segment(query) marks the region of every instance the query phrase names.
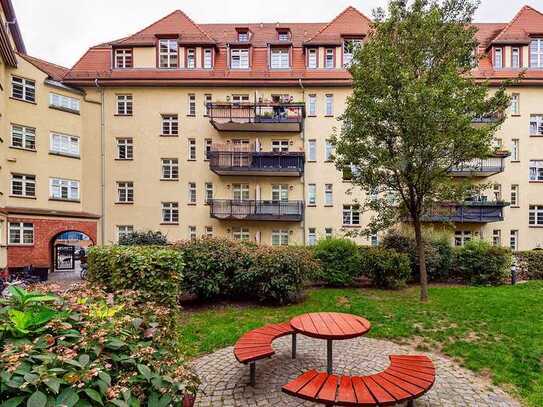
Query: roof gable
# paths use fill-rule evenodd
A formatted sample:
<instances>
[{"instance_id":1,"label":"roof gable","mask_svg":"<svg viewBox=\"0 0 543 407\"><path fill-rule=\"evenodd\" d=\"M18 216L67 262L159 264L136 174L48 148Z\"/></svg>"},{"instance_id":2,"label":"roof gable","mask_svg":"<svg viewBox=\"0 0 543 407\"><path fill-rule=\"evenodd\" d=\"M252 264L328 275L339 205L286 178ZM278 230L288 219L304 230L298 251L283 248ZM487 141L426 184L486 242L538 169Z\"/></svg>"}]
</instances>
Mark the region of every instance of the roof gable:
<instances>
[{"instance_id":1,"label":"roof gable","mask_svg":"<svg viewBox=\"0 0 543 407\"><path fill-rule=\"evenodd\" d=\"M352 35L367 34L371 25L371 20L355 8L351 6L349 6L329 23L324 26L312 37L305 43L323 43L340 41L342 35Z\"/></svg>"},{"instance_id":2,"label":"roof gable","mask_svg":"<svg viewBox=\"0 0 543 407\"><path fill-rule=\"evenodd\" d=\"M495 37L492 43L528 43L530 40L530 35L539 34L543 34L543 14L529 6L524 6L517 14L510 23L506 25L504 29Z\"/></svg>"},{"instance_id":3,"label":"roof gable","mask_svg":"<svg viewBox=\"0 0 543 407\"><path fill-rule=\"evenodd\" d=\"M28 55L21 53L18 55L40 70L45 73L52 79L56 81L61 81L67 73L68 73L69 69L43 60L38 58L32 57Z\"/></svg>"}]
</instances>

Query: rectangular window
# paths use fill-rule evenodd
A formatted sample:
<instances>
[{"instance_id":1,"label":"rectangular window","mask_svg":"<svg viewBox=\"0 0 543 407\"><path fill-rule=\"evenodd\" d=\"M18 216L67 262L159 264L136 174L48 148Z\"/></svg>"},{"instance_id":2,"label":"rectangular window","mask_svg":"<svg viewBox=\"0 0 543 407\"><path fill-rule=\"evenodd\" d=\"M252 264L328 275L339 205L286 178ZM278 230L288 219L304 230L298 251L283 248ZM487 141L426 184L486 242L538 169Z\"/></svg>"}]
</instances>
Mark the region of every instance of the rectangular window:
<instances>
[{"instance_id":1,"label":"rectangular window","mask_svg":"<svg viewBox=\"0 0 543 407\"><path fill-rule=\"evenodd\" d=\"M212 102L212 95L210 94L205 94L204 96L205 102L205 106L204 112L205 110L205 116L209 116L209 111L211 107L210 106Z\"/></svg>"},{"instance_id":2,"label":"rectangular window","mask_svg":"<svg viewBox=\"0 0 543 407\"><path fill-rule=\"evenodd\" d=\"M530 43L530 67L535 68L543 68L543 38L533 39Z\"/></svg>"},{"instance_id":3,"label":"rectangular window","mask_svg":"<svg viewBox=\"0 0 543 407\"><path fill-rule=\"evenodd\" d=\"M249 200L249 184L233 184L233 200L237 201L248 200Z\"/></svg>"},{"instance_id":4,"label":"rectangular window","mask_svg":"<svg viewBox=\"0 0 543 407\"><path fill-rule=\"evenodd\" d=\"M289 54L289 50L285 48L274 48L276 49L271 49L270 54L271 52L271 58L270 65L272 69L287 69L290 67Z\"/></svg>"},{"instance_id":5,"label":"rectangular window","mask_svg":"<svg viewBox=\"0 0 543 407\"><path fill-rule=\"evenodd\" d=\"M11 196L30 197L36 197L36 177L33 175L16 174L12 174L11 183Z\"/></svg>"},{"instance_id":6,"label":"rectangular window","mask_svg":"<svg viewBox=\"0 0 543 407\"><path fill-rule=\"evenodd\" d=\"M287 230L281 229L283 230L273 230L272 233L272 245L275 246L287 246L289 243L289 231Z\"/></svg>"},{"instance_id":7,"label":"rectangular window","mask_svg":"<svg viewBox=\"0 0 543 407\"><path fill-rule=\"evenodd\" d=\"M316 229L314 228L309 228L308 231L308 244L309 246L313 246L316 244L317 240Z\"/></svg>"},{"instance_id":8,"label":"rectangular window","mask_svg":"<svg viewBox=\"0 0 543 407\"><path fill-rule=\"evenodd\" d=\"M511 100L510 111L512 115L519 115L520 113L520 94L516 93L513 93L511 97Z\"/></svg>"},{"instance_id":9,"label":"rectangular window","mask_svg":"<svg viewBox=\"0 0 543 407\"><path fill-rule=\"evenodd\" d=\"M210 48L206 48L205 50L204 48L203 64L203 68L206 69L211 69L213 66L213 50Z\"/></svg>"},{"instance_id":10,"label":"rectangular window","mask_svg":"<svg viewBox=\"0 0 543 407\"><path fill-rule=\"evenodd\" d=\"M35 128L17 125L12 124L11 127L11 146L30 150L36 150L36 139Z\"/></svg>"},{"instance_id":11,"label":"rectangular window","mask_svg":"<svg viewBox=\"0 0 543 407\"><path fill-rule=\"evenodd\" d=\"M210 154L212 150L212 139L206 139L208 138L204 139L205 153L204 160L209 160Z\"/></svg>"},{"instance_id":12,"label":"rectangular window","mask_svg":"<svg viewBox=\"0 0 543 407\"><path fill-rule=\"evenodd\" d=\"M196 49L194 48L187 48L186 51L186 68L189 69L195 69L196 67Z\"/></svg>"},{"instance_id":13,"label":"rectangular window","mask_svg":"<svg viewBox=\"0 0 543 407\"><path fill-rule=\"evenodd\" d=\"M510 203L511 207L518 207L519 205L519 186L518 184L514 184L512 185L511 186L511 190Z\"/></svg>"},{"instance_id":14,"label":"rectangular window","mask_svg":"<svg viewBox=\"0 0 543 407\"><path fill-rule=\"evenodd\" d=\"M288 41L290 40L290 36L288 31L279 31L278 34L278 40L281 41Z\"/></svg>"},{"instance_id":15,"label":"rectangular window","mask_svg":"<svg viewBox=\"0 0 543 407\"><path fill-rule=\"evenodd\" d=\"M134 231L134 226L132 225L118 225L117 228L117 242L121 241L121 239L129 237Z\"/></svg>"},{"instance_id":16,"label":"rectangular window","mask_svg":"<svg viewBox=\"0 0 543 407\"><path fill-rule=\"evenodd\" d=\"M128 182L122 181L124 182L117 182L117 202L122 203L133 203L134 201L134 186L133 182Z\"/></svg>"},{"instance_id":17,"label":"rectangular window","mask_svg":"<svg viewBox=\"0 0 543 407\"><path fill-rule=\"evenodd\" d=\"M495 48L494 51L494 68L497 69L501 69L503 66L503 59L502 48Z\"/></svg>"},{"instance_id":18,"label":"rectangular window","mask_svg":"<svg viewBox=\"0 0 543 407\"><path fill-rule=\"evenodd\" d=\"M214 195L213 184L209 182L205 183L205 203L208 204L213 200Z\"/></svg>"},{"instance_id":19,"label":"rectangular window","mask_svg":"<svg viewBox=\"0 0 543 407\"><path fill-rule=\"evenodd\" d=\"M131 138L118 138L116 139L117 145L117 157L115 157L119 160L132 160L133 158L133 139Z\"/></svg>"},{"instance_id":20,"label":"rectangular window","mask_svg":"<svg viewBox=\"0 0 543 407\"><path fill-rule=\"evenodd\" d=\"M327 69L331 69L335 67L335 51L333 48L329 48L325 50L325 68Z\"/></svg>"},{"instance_id":21,"label":"rectangular window","mask_svg":"<svg viewBox=\"0 0 543 407\"><path fill-rule=\"evenodd\" d=\"M188 229L189 239L191 240L195 240L197 237L197 230L196 226L189 226Z\"/></svg>"},{"instance_id":22,"label":"rectangular window","mask_svg":"<svg viewBox=\"0 0 543 407\"><path fill-rule=\"evenodd\" d=\"M205 236L208 237L213 237L213 227L211 226L206 226L205 229Z\"/></svg>"},{"instance_id":23,"label":"rectangular window","mask_svg":"<svg viewBox=\"0 0 543 407\"><path fill-rule=\"evenodd\" d=\"M454 240L455 246L459 246L458 247L462 246L466 243L472 239L472 233L471 231L461 230L457 230L459 231L455 231L455 235Z\"/></svg>"},{"instance_id":24,"label":"rectangular window","mask_svg":"<svg viewBox=\"0 0 543 407\"><path fill-rule=\"evenodd\" d=\"M161 114L162 120L162 136L177 136L179 133L179 129L178 114Z\"/></svg>"},{"instance_id":25,"label":"rectangular window","mask_svg":"<svg viewBox=\"0 0 543 407\"><path fill-rule=\"evenodd\" d=\"M289 150L289 141L287 140L272 140L272 152L288 152Z\"/></svg>"},{"instance_id":26,"label":"rectangular window","mask_svg":"<svg viewBox=\"0 0 543 407\"><path fill-rule=\"evenodd\" d=\"M76 98L66 96L54 93L49 93L49 105L52 107L59 108L61 109L79 113L80 111L80 100Z\"/></svg>"},{"instance_id":27,"label":"rectangular window","mask_svg":"<svg viewBox=\"0 0 543 407\"><path fill-rule=\"evenodd\" d=\"M379 245L379 241L378 236L377 234L371 234L370 237L370 242L371 246L375 247Z\"/></svg>"},{"instance_id":28,"label":"rectangular window","mask_svg":"<svg viewBox=\"0 0 543 407\"><path fill-rule=\"evenodd\" d=\"M196 140L193 138L189 138L188 141L188 160L193 161L197 160L196 159Z\"/></svg>"},{"instance_id":29,"label":"rectangular window","mask_svg":"<svg viewBox=\"0 0 543 407\"><path fill-rule=\"evenodd\" d=\"M230 65L231 69L249 69L249 50L246 48L234 48L230 50L231 59L230 57Z\"/></svg>"},{"instance_id":30,"label":"rectangular window","mask_svg":"<svg viewBox=\"0 0 543 407\"><path fill-rule=\"evenodd\" d=\"M520 149L519 143L519 139L512 139L512 146L511 157L511 161L520 161L520 154L519 147Z\"/></svg>"},{"instance_id":31,"label":"rectangular window","mask_svg":"<svg viewBox=\"0 0 543 407\"><path fill-rule=\"evenodd\" d=\"M56 133L51 133L50 140L50 152L78 157L80 156L80 142L79 137L68 135Z\"/></svg>"},{"instance_id":32,"label":"rectangular window","mask_svg":"<svg viewBox=\"0 0 543 407\"><path fill-rule=\"evenodd\" d=\"M330 161L332 160L333 150L333 146L330 140L326 139L328 140L325 140L325 149L324 153L325 157L325 161Z\"/></svg>"},{"instance_id":33,"label":"rectangular window","mask_svg":"<svg viewBox=\"0 0 543 407\"><path fill-rule=\"evenodd\" d=\"M520 49L516 47L513 47L511 51L511 66L513 69L517 69L520 68Z\"/></svg>"},{"instance_id":34,"label":"rectangular window","mask_svg":"<svg viewBox=\"0 0 543 407\"><path fill-rule=\"evenodd\" d=\"M80 185L79 181L73 180L64 179L56 178L52 178L50 181L50 198L55 199L67 200L74 201L79 201L80 197Z\"/></svg>"},{"instance_id":35,"label":"rectangular window","mask_svg":"<svg viewBox=\"0 0 543 407\"><path fill-rule=\"evenodd\" d=\"M333 228L325 228L325 238L328 239L332 239L333 237Z\"/></svg>"},{"instance_id":36,"label":"rectangular window","mask_svg":"<svg viewBox=\"0 0 543 407\"><path fill-rule=\"evenodd\" d=\"M539 114L534 114L530 116L530 135L543 135L543 115Z\"/></svg>"},{"instance_id":37,"label":"rectangular window","mask_svg":"<svg viewBox=\"0 0 543 407\"><path fill-rule=\"evenodd\" d=\"M162 210L162 223L169 224L177 224L179 221L179 207L178 202L162 202L161 206Z\"/></svg>"},{"instance_id":38,"label":"rectangular window","mask_svg":"<svg viewBox=\"0 0 543 407\"><path fill-rule=\"evenodd\" d=\"M317 156L316 140L308 140L308 161L316 161L317 159L316 154Z\"/></svg>"},{"instance_id":39,"label":"rectangular window","mask_svg":"<svg viewBox=\"0 0 543 407\"><path fill-rule=\"evenodd\" d=\"M316 184L308 184L308 205L312 205L312 206L316 205Z\"/></svg>"},{"instance_id":40,"label":"rectangular window","mask_svg":"<svg viewBox=\"0 0 543 407\"><path fill-rule=\"evenodd\" d=\"M492 244L495 246L501 246L501 230L493 230L492 240Z\"/></svg>"},{"instance_id":41,"label":"rectangular window","mask_svg":"<svg viewBox=\"0 0 543 407\"><path fill-rule=\"evenodd\" d=\"M117 115L126 115L128 116L133 114L133 99L131 94L121 94L117 95Z\"/></svg>"},{"instance_id":42,"label":"rectangular window","mask_svg":"<svg viewBox=\"0 0 543 407\"><path fill-rule=\"evenodd\" d=\"M284 202L288 201L288 191L289 189L287 184L276 184L272 185L272 200L275 201L279 201Z\"/></svg>"},{"instance_id":43,"label":"rectangular window","mask_svg":"<svg viewBox=\"0 0 543 407\"><path fill-rule=\"evenodd\" d=\"M133 53L132 49L115 49L115 58L114 56L115 64L115 68L123 69L124 68L132 68L133 66Z\"/></svg>"},{"instance_id":44,"label":"rectangular window","mask_svg":"<svg viewBox=\"0 0 543 407\"><path fill-rule=\"evenodd\" d=\"M518 250L518 240L519 234L518 230L511 230L510 233L510 239L509 246L511 250L516 251Z\"/></svg>"},{"instance_id":45,"label":"rectangular window","mask_svg":"<svg viewBox=\"0 0 543 407\"><path fill-rule=\"evenodd\" d=\"M176 39L160 39L159 42L159 68L178 68L178 44Z\"/></svg>"},{"instance_id":46,"label":"rectangular window","mask_svg":"<svg viewBox=\"0 0 543 407\"><path fill-rule=\"evenodd\" d=\"M357 39L352 39L348 40L343 41L343 63L345 67L349 67L351 65L354 55L355 52L362 44L361 40Z\"/></svg>"},{"instance_id":47,"label":"rectangular window","mask_svg":"<svg viewBox=\"0 0 543 407\"><path fill-rule=\"evenodd\" d=\"M333 95L331 94L327 94L325 98L325 115L328 116L333 116Z\"/></svg>"},{"instance_id":48,"label":"rectangular window","mask_svg":"<svg viewBox=\"0 0 543 407\"><path fill-rule=\"evenodd\" d=\"M196 204L197 200L197 194L196 183L194 182L189 182L188 185L188 203L191 204Z\"/></svg>"},{"instance_id":49,"label":"rectangular window","mask_svg":"<svg viewBox=\"0 0 543 407\"><path fill-rule=\"evenodd\" d=\"M162 179L167 180L179 180L179 164L177 158L165 158L161 160L162 162Z\"/></svg>"},{"instance_id":50,"label":"rectangular window","mask_svg":"<svg viewBox=\"0 0 543 407\"><path fill-rule=\"evenodd\" d=\"M316 95L314 94L310 94L312 95L308 95L308 115L311 116L316 116L316 112L317 108L316 103Z\"/></svg>"},{"instance_id":51,"label":"rectangular window","mask_svg":"<svg viewBox=\"0 0 543 407\"><path fill-rule=\"evenodd\" d=\"M543 160L531 160L529 163L529 180L532 181L543 181Z\"/></svg>"},{"instance_id":52,"label":"rectangular window","mask_svg":"<svg viewBox=\"0 0 543 407\"><path fill-rule=\"evenodd\" d=\"M494 184L493 189L494 197L496 201L501 201L502 199L502 191L501 184Z\"/></svg>"},{"instance_id":53,"label":"rectangular window","mask_svg":"<svg viewBox=\"0 0 543 407\"><path fill-rule=\"evenodd\" d=\"M316 69L318 66L318 49L316 48L309 48L308 51L308 68L311 69Z\"/></svg>"},{"instance_id":54,"label":"rectangular window","mask_svg":"<svg viewBox=\"0 0 543 407\"><path fill-rule=\"evenodd\" d=\"M188 94L188 108L187 115L190 116L196 116L196 98L195 94Z\"/></svg>"},{"instance_id":55,"label":"rectangular window","mask_svg":"<svg viewBox=\"0 0 543 407\"><path fill-rule=\"evenodd\" d=\"M343 205L343 225L349 226L353 226L360 225L360 210L358 205Z\"/></svg>"},{"instance_id":56,"label":"rectangular window","mask_svg":"<svg viewBox=\"0 0 543 407\"><path fill-rule=\"evenodd\" d=\"M325 206L332 206L333 204L333 184L325 184L324 197L324 202Z\"/></svg>"},{"instance_id":57,"label":"rectangular window","mask_svg":"<svg viewBox=\"0 0 543 407\"><path fill-rule=\"evenodd\" d=\"M19 77L13 76L11 81L12 85L12 97L21 100L31 102L35 102L35 94L36 90L35 85L35 81Z\"/></svg>"},{"instance_id":58,"label":"rectangular window","mask_svg":"<svg viewBox=\"0 0 543 407\"><path fill-rule=\"evenodd\" d=\"M234 240L247 241L250 239L249 229L247 228L236 227L232 228L232 235Z\"/></svg>"},{"instance_id":59,"label":"rectangular window","mask_svg":"<svg viewBox=\"0 0 543 407\"><path fill-rule=\"evenodd\" d=\"M34 242L34 227L32 223L16 222L9 222L9 244L18 245L32 245Z\"/></svg>"},{"instance_id":60,"label":"rectangular window","mask_svg":"<svg viewBox=\"0 0 543 407\"><path fill-rule=\"evenodd\" d=\"M239 31L238 34L238 41L241 42L248 42L249 40L249 32L247 31Z\"/></svg>"},{"instance_id":61,"label":"rectangular window","mask_svg":"<svg viewBox=\"0 0 543 407\"><path fill-rule=\"evenodd\" d=\"M535 205L530 205L529 208L529 225L534 226L543 226L543 206Z\"/></svg>"}]
</instances>

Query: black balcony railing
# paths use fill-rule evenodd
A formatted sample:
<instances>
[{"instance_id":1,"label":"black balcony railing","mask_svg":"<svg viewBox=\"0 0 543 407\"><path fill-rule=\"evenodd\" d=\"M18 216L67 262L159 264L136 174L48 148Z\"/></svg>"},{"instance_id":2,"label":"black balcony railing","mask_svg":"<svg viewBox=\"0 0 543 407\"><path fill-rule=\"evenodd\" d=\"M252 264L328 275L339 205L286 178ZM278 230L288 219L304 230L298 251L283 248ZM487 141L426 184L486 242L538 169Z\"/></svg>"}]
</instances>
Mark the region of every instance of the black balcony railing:
<instances>
[{"instance_id":1,"label":"black balcony railing","mask_svg":"<svg viewBox=\"0 0 543 407\"><path fill-rule=\"evenodd\" d=\"M304 152L262 152L242 151L238 152L234 151L209 151L208 158L210 162L210 169L214 172L220 175L255 175L278 176L302 176L304 169Z\"/></svg>"},{"instance_id":2,"label":"black balcony railing","mask_svg":"<svg viewBox=\"0 0 543 407\"><path fill-rule=\"evenodd\" d=\"M482 159L478 159L462 163L455 167L451 168L450 173L454 176L477 176L484 177L503 172L505 167L504 158L499 156Z\"/></svg>"},{"instance_id":3,"label":"black balcony railing","mask_svg":"<svg viewBox=\"0 0 543 407\"><path fill-rule=\"evenodd\" d=\"M487 115L479 116L475 117L472 121L473 124L489 124L496 123L502 119L504 115L497 114L493 114L495 115Z\"/></svg>"},{"instance_id":4,"label":"black balcony railing","mask_svg":"<svg viewBox=\"0 0 543 407\"><path fill-rule=\"evenodd\" d=\"M428 214L423 217L424 221L431 222L447 222L470 223L486 223L503 221L503 208L509 204L502 201L466 201L458 204L451 203L445 204L428 211Z\"/></svg>"},{"instance_id":5,"label":"black balcony railing","mask_svg":"<svg viewBox=\"0 0 543 407\"><path fill-rule=\"evenodd\" d=\"M304 205L302 201L285 201L263 200L236 200L214 199L209 202L210 206L210 216L214 218L228 220L242 220L301 221L303 218L303 211Z\"/></svg>"},{"instance_id":6,"label":"black balcony railing","mask_svg":"<svg viewBox=\"0 0 543 407\"><path fill-rule=\"evenodd\" d=\"M211 102L206 105L208 115L213 126L220 131L270 131L293 132L300 132L302 128L305 115L305 103L284 103L280 102L258 103L242 102L238 103L222 102Z\"/></svg>"}]
</instances>

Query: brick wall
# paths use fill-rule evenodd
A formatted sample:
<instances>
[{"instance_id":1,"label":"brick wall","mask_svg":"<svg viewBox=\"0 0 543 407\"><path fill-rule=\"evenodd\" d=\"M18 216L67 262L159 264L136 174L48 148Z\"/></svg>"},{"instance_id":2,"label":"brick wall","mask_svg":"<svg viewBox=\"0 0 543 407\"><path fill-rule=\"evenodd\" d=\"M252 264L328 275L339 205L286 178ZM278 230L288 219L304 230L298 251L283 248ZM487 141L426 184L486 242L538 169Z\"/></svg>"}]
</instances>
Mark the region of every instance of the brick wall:
<instances>
[{"instance_id":1,"label":"brick wall","mask_svg":"<svg viewBox=\"0 0 543 407\"><path fill-rule=\"evenodd\" d=\"M84 233L94 242L96 242L97 234L97 220L75 220L67 218L50 219L46 218L21 218L9 216L9 222L31 222L34 226L34 245L30 246L8 246L8 268L17 267L23 267L31 264L35 267L49 267L52 262L52 249L53 239L60 233L67 231L76 231Z\"/></svg>"}]
</instances>

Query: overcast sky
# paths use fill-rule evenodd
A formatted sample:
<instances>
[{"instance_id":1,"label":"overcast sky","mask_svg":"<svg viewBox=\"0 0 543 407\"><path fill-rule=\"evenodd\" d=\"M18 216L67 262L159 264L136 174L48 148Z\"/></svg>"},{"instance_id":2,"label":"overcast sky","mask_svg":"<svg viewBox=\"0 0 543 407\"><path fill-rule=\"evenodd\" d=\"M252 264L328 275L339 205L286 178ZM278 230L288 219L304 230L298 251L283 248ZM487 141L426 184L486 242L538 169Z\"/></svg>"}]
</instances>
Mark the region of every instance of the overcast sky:
<instances>
[{"instance_id":1,"label":"overcast sky","mask_svg":"<svg viewBox=\"0 0 543 407\"><path fill-rule=\"evenodd\" d=\"M350 4L369 16L375 7L387 5L387 0L151 0L12 0L27 49L29 54L70 68L90 46L123 37L135 32L176 9L181 9L197 23L226 22L232 23L241 22L328 22ZM475 21L486 22L508 22L525 3L543 11L543 0L482 0Z\"/></svg>"}]
</instances>

